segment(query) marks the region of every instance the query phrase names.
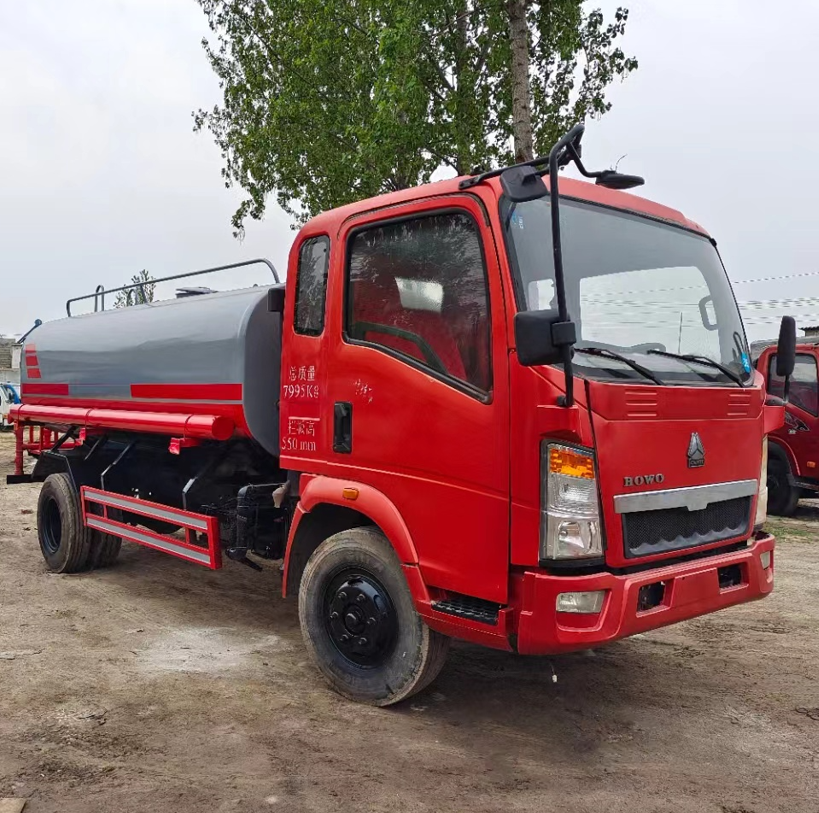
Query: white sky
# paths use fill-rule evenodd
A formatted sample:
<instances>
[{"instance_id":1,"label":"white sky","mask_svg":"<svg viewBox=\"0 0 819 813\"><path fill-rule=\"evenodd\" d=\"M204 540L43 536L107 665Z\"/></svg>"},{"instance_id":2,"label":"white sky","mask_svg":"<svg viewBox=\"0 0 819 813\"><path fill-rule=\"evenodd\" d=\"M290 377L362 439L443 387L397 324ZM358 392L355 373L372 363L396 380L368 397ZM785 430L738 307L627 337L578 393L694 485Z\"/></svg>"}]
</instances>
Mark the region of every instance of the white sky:
<instances>
[{"instance_id":1,"label":"white sky","mask_svg":"<svg viewBox=\"0 0 819 813\"><path fill-rule=\"evenodd\" d=\"M0 0L0 334L25 331L35 319L60 317L67 297L92 291L99 282L115 287L144 266L157 276L267 255L282 272L293 236L288 218L272 204L263 223L249 223L244 244L234 240L229 220L242 191L224 189L221 157L207 134L193 134L191 110L218 102L220 92L199 44L207 25L195 0ZM646 175L644 195L680 209L707 228L717 239L732 281L819 271L814 195L819 184L815 61L819 48L819 4L812 0L789 0L780 15L760 0L633 0L624 48L640 60L640 70L610 91L613 111L587 128L584 158L592 167L609 166L625 153L620 169ZM735 286L738 300L819 296L819 275L772 283ZM753 324L788 310L745 311L750 338L776 334L775 323ZM789 309L804 323L819 323L819 304ZM617 3L600 2L609 14Z\"/></svg>"}]
</instances>

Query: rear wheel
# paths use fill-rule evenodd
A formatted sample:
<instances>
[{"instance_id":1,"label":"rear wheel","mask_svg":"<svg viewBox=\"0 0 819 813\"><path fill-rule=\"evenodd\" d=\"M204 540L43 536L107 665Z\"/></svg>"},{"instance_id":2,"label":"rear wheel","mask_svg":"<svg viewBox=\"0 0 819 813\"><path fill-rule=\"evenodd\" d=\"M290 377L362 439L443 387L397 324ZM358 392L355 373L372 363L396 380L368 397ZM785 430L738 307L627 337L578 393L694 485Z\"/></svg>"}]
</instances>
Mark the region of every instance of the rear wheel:
<instances>
[{"instance_id":1,"label":"rear wheel","mask_svg":"<svg viewBox=\"0 0 819 813\"><path fill-rule=\"evenodd\" d=\"M92 540L89 555L88 564L91 569L108 567L116 561L120 552L122 542L121 538L100 531L96 531Z\"/></svg>"},{"instance_id":2,"label":"rear wheel","mask_svg":"<svg viewBox=\"0 0 819 813\"><path fill-rule=\"evenodd\" d=\"M81 513L79 496L70 477L64 473L57 473L49 476L44 482L39 496L37 513L38 535L41 551L50 570L59 573L73 573L83 570L87 564L94 532L83 525Z\"/></svg>"},{"instance_id":3,"label":"rear wheel","mask_svg":"<svg viewBox=\"0 0 819 813\"><path fill-rule=\"evenodd\" d=\"M332 535L319 546L308 561L299 591L299 614L303 636L310 656L333 688L348 699L379 706L391 705L416 693L433 681L443 666L449 646L449 638L429 629L418 615L398 558L386 538L374 528L357 528Z\"/></svg>"},{"instance_id":4,"label":"rear wheel","mask_svg":"<svg viewBox=\"0 0 819 813\"><path fill-rule=\"evenodd\" d=\"M797 508L800 493L799 489L790 484L790 470L786 461L778 457L772 457L768 462L767 482L769 495L768 500L768 509L771 514L782 516L792 516Z\"/></svg>"}]
</instances>

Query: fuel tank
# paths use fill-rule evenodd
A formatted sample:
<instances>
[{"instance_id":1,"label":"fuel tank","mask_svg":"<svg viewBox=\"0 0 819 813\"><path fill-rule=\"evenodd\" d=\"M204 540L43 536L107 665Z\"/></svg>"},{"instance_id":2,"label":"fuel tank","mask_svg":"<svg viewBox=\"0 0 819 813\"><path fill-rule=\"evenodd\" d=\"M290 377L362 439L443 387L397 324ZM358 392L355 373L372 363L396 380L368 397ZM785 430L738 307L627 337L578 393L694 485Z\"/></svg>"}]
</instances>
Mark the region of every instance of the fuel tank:
<instances>
[{"instance_id":1,"label":"fuel tank","mask_svg":"<svg viewBox=\"0 0 819 813\"><path fill-rule=\"evenodd\" d=\"M32 333L24 348L21 378L23 404L34 405L214 416L231 420L235 433L252 437L271 454L279 453L278 407L281 349L281 313L268 307L269 290L284 288L277 285L184 297L46 322Z\"/></svg>"}]
</instances>

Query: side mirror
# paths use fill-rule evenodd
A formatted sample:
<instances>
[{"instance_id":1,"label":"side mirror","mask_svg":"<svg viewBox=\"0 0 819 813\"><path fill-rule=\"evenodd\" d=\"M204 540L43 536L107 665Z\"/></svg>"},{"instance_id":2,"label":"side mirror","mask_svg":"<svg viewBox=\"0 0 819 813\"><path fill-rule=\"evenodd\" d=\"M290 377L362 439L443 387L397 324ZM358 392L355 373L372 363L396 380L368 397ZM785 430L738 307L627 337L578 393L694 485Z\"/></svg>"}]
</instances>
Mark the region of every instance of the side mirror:
<instances>
[{"instance_id":1,"label":"side mirror","mask_svg":"<svg viewBox=\"0 0 819 813\"><path fill-rule=\"evenodd\" d=\"M505 170L500 177L502 189L511 202L518 203L539 199L548 196L548 191L540 173L531 166L515 166Z\"/></svg>"},{"instance_id":2,"label":"side mirror","mask_svg":"<svg viewBox=\"0 0 819 813\"><path fill-rule=\"evenodd\" d=\"M618 190L625 190L641 186L645 183L644 179L640 176L624 174L613 170L605 170L598 173L595 183L606 188Z\"/></svg>"},{"instance_id":3,"label":"side mirror","mask_svg":"<svg viewBox=\"0 0 819 813\"><path fill-rule=\"evenodd\" d=\"M534 366L559 363L563 360L562 346L575 344L576 339L574 322L561 322L558 311L521 311L515 315L514 325L517 357L522 366Z\"/></svg>"},{"instance_id":4,"label":"side mirror","mask_svg":"<svg viewBox=\"0 0 819 813\"><path fill-rule=\"evenodd\" d=\"M796 329L794 317L784 316L781 322L780 330L777 349L776 370L777 376L783 378L789 378L793 373L795 365L796 345Z\"/></svg>"}]
</instances>

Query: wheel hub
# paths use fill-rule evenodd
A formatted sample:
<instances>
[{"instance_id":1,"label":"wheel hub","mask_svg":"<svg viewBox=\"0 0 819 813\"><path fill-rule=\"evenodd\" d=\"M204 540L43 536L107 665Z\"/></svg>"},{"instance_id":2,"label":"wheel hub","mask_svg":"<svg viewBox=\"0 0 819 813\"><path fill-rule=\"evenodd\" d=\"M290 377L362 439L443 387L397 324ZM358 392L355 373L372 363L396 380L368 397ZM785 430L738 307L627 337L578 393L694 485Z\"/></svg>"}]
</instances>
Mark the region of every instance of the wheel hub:
<instances>
[{"instance_id":1,"label":"wheel hub","mask_svg":"<svg viewBox=\"0 0 819 813\"><path fill-rule=\"evenodd\" d=\"M389 595L380 583L372 575L347 570L335 577L331 582L325 595L326 623L329 634L335 646L344 657L359 666L372 667L380 664L391 654L397 636L397 618Z\"/></svg>"}]
</instances>

